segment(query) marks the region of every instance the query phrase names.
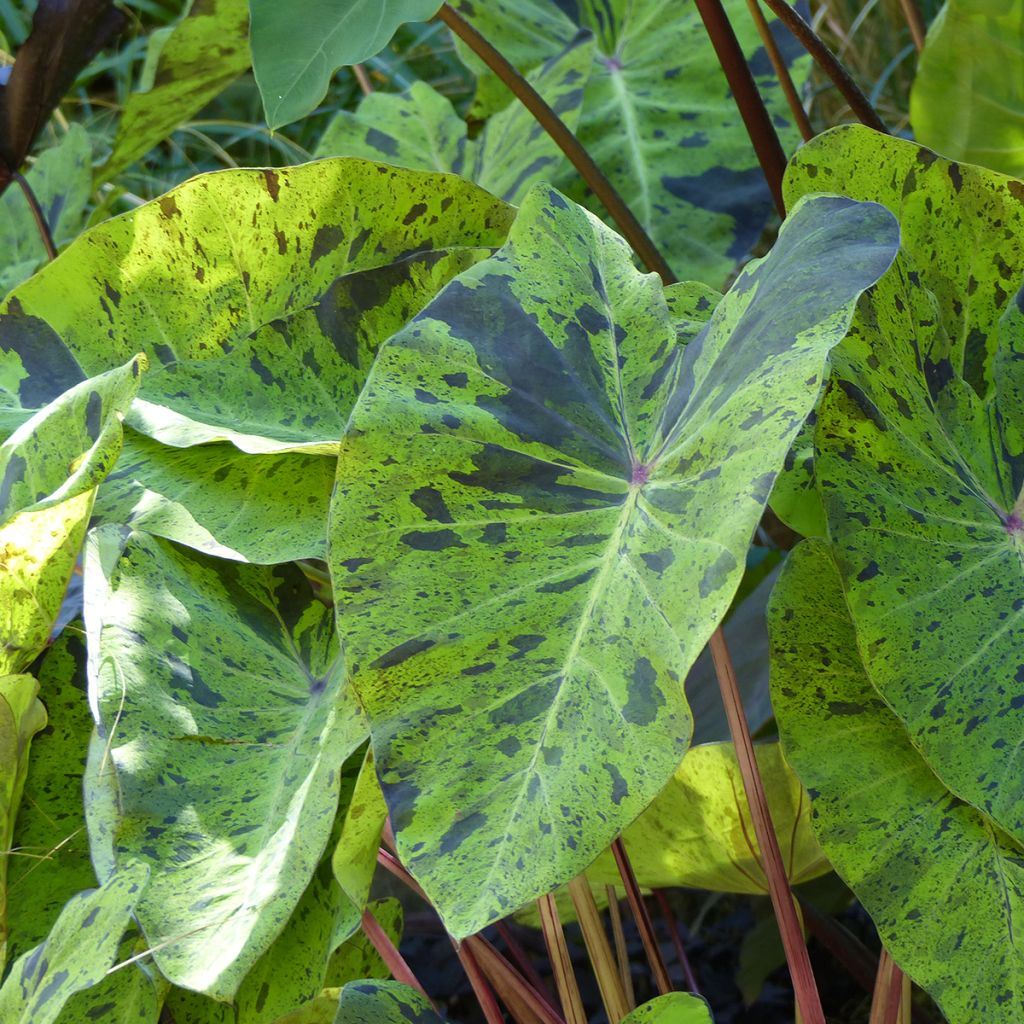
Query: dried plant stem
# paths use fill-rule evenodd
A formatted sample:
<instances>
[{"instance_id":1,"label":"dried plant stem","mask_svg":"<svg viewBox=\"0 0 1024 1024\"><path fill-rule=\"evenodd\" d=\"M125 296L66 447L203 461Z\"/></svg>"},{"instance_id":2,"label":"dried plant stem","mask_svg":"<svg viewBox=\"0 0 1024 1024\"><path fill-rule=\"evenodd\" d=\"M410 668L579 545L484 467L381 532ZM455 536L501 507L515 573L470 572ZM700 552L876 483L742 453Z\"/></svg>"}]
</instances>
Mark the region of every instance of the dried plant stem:
<instances>
[{"instance_id":1,"label":"dried plant stem","mask_svg":"<svg viewBox=\"0 0 1024 1024\"><path fill-rule=\"evenodd\" d=\"M626 891L627 898L659 993L663 995L672 992L672 987L647 908L645 904L630 861L621 839L615 839L611 848Z\"/></svg>"},{"instance_id":2,"label":"dried plant stem","mask_svg":"<svg viewBox=\"0 0 1024 1024\"><path fill-rule=\"evenodd\" d=\"M537 904L543 933L548 952L549 959L567 1024L587 1024L587 1017L585 1012L566 943L557 907L553 895L549 893L537 900Z\"/></svg>"},{"instance_id":3,"label":"dried plant stem","mask_svg":"<svg viewBox=\"0 0 1024 1024\"><path fill-rule=\"evenodd\" d=\"M787 27L800 42L818 65L833 82L846 100L854 114L863 124L883 133L888 133L888 129L863 92L849 74L844 66L803 18L786 0L763 0L766 4Z\"/></svg>"},{"instance_id":4,"label":"dried plant stem","mask_svg":"<svg viewBox=\"0 0 1024 1024\"><path fill-rule=\"evenodd\" d=\"M357 63L352 66L353 73L364 96L368 96L373 92L373 88L366 71L362 64Z\"/></svg>"},{"instance_id":5,"label":"dried plant stem","mask_svg":"<svg viewBox=\"0 0 1024 1024\"><path fill-rule=\"evenodd\" d=\"M747 0L747 6L771 62L792 114L804 141L808 141L814 137L814 131L777 43L757 0Z\"/></svg>"},{"instance_id":6,"label":"dried plant stem","mask_svg":"<svg viewBox=\"0 0 1024 1024\"><path fill-rule=\"evenodd\" d=\"M634 1009L636 1005L635 993L633 987L628 952L626 944L618 895L614 886L606 885L606 891L615 947L617 963L623 988L630 1010Z\"/></svg>"},{"instance_id":7,"label":"dried plant stem","mask_svg":"<svg viewBox=\"0 0 1024 1024\"><path fill-rule=\"evenodd\" d=\"M793 898L789 886L741 700L732 662L721 626L713 634L709 645L724 704L768 884L794 988L796 1003L805 1024L825 1024L825 1019Z\"/></svg>"},{"instance_id":8,"label":"dried plant stem","mask_svg":"<svg viewBox=\"0 0 1024 1024\"><path fill-rule=\"evenodd\" d=\"M575 908L588 954L610 1024L618 1024L630 1011L617 966L589 883L584 876L578 876L569 882L569 892Z\"/></svg>"},{"instance_id":9,"label":"dried plant stem","mask_svg":"<svg viewBox=\"0 0 1024 1024\"><path fill-rule=\"evenodd\" d=\"M916 50L921 53L925 43L926 32L923 20L915 0L900 0L901 8L906 21Z\"/></svg>"},{"instance_id":10,"label":"dried plant stem","mask_svg":"<svg viewBox=\"0 0 1024 1024\"><path fill-rule=\"evenodd\" d=\"M368 908L364 910L362 916L362 930L395 979L415 989L433 1004L425 990L398 950Z\"/></svg>"},{"instance_id":11,"label":"dried plant stem","mask_svg":"<svg viewBox=\"0 0 1024 1024\"><path fill-rule=\"evenodd\" d=\"M659 274L668 284L675 276L642 225L589 154L559 117L518 70L447 2L440 9L437 16L456 35L495 73L556 143L606 209L620 231L648 269Z\"/></svg>"},{"instance_id":12,"label":"dried plant stem","mask_svg":"<svg viewBox=\"0 0 1024 1024\"><path fill-rule=\"evenodd\" d=\"M30 184L20 172L15 172L12 176L19 186L31 211L44 248L50 261L56 259L57 251L52 234L41 207Z\"/></svg>"}]
</instances>

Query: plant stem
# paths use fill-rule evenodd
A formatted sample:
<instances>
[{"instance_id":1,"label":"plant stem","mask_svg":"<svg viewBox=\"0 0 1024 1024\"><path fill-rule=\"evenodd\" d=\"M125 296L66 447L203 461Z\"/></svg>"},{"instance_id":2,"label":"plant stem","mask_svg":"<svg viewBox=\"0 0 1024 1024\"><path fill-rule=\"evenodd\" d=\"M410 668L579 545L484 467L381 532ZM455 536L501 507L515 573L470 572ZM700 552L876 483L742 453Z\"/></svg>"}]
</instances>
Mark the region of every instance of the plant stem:
<instances>
[{"instance_id":1,"label":"plant stem","mask_svg":"<svg viewBox=\"0 0 1024 1024\"><path fill-rule=\"evenodd\" d=\"M503 921L498 921L495 925L496 930L501 937L518 969L538 994L551 1008L555 1011L555 1000L538 972L521 945L516 939L508 925Z\"/></svg>"},{"instance_id":2,"label":"plant stem","mask_svg":"<svg viewBox=\"0 0 1024 1024\"><path fill-rule=\"evenodd\" d=\"M659 274L667 284L675 280L673 273L642 225L589 154L554 111L517 69L456 11L446 2L436 15L495 73L556 143L606 209L620 231L648 269Z\"/></svg>"},{"instance_id":3,"label":"plant stem","mask_svg":"<svg viewBox=\"0 0 1024 1024\"><path fill-rule=\"evenodd\" d=\"M732 662L720 625L712 635L709 645L724 704L768 884L794 988L796 1003L805 1024L826 1024L802 931L780 852L740 695Z\"/></svg>"},{"instance_id":4,"label":"plant stem","mask_svg":"<svg viewBox=\"0 0 1024 1024\"><path fill-rule=\"evenodd\" d=\"M920 12L914 0L900 0L901 7L911 35L915 48L919 53L923 50L926 36L926 32Z\"/></svg>"},{"instance_id":5,"label":"plant stem","mask_svg":"<svg viewBox=\"0 0 1024 1024\"><path fill-rule=\"evenodd\" d=\"M767 5L790 30L819 66L837 87L861 123L887 135L889 130L872 106L870 102L843 65L799 13L784 0L763 0Z\"/></svg>"},{"instance_id":6,"label":"plant stem","mask_svg":"<svg viewBox=\"0 0 1024 1024\"><path fill-rule=\"evenodd\" d=\"M57 256L57 250L49 227L37 198L29 183L20 172L15 172L12 177L19 185L33 215L42 243L47 254L48 260L53 261Z\"/></svg>"},{"instance_id":7,"label":"plant stem","mask_svg":"<svg viewBox=\"0 0 1024 1024\"><path fill-rule=\"evenodd\" d=\"M581 875L571 880L568 887L582 931L586 948L599 989L603 1004L610 1024L618 1024L630 1011L615 960L588 881Z\"/></svg>"},{"instance_id":8,"label":"plant stem","mask_svg":"<svg viewBox=\"0 0 1024 1024\"><path fill-rule=\"evenodd\" d=\"M433 1005L432 1001L398 950L368 908L364 910L362 916L362 930L395 979L416 990Z\"/></svg>"},{"instance_id":9,"label":"plant stem","mask_svg":"<svg viewBox=\"0 0 1024 1024\"><path fill-rule=\"evenodd\" d=\"M635 994L633 989L629 958L622 922L622 918L618 895L614 886L606 885L606 892L608 900L609 914L612 926L617 962L623 989L625 993L630 1010L634 1009L636 1005Z\"/></svg>"},{"instance_id":10,"label":"plant stem","mask_svg":"<svg viewBox=\"0 0 1024 1024\"><path fill-rule=\"evenodd\" d=\"M483 935L476 935L465 940L471 949L476 961L501 999L518 1020L529 1020L538 1024L565 1024L563 1019L537 989L527 981L499 951Z\"/></svg>"},{"instance_id":11,"label":"plant stem","mask_svg":"<svg viewBox=\"0 0 1024 1024\"><path fill-rule=\"evenodd\" d=\"M720 0L696 0L697 7L728 83L772 195L779 217L786 216L782 195L782 181L786 163L786 157L730 22Z\"/></svg>"},{"instance_id":12,"label":"plant stem","mask_svg":"<svg viewBox=\"0 0 1024 1024\"><path fill-rule=\"evenodd\" d=\"M567 1024L587 1024L587 1020L565 939L556 903L552 894L548 893L537 901L542 930L548 951L549 959Z\"/></svg>"},{"instance_id":13,"label":"plant stem","mask_svg":"<svg viewBox=\"0 0 1024 1024\"><path fill-rule=\"evenodd\" d=\"M659 994L663 995L672 992L672 987L664 961L661 954L651 920L627 853L621 839L616 839L612 844L611 848L626 891L627 898L636 923Z\"/></svg>"},{"instance_id":14,"label":"plant stem","mask_svg":"<svg viewBox=\"0 0 1024 1024\"><path fill-rule=\"evenodd\" d=\"M747 6L786 98L788 105L804 141L808 141L815 136L806 111L800 99L793 81L777 43L757 0L747 0Z\"/></svg>"},{"instance_id":15,"label":"plant stem","mask_svg":"<svg viewBox=\"0 0 1024 1024\"><path fill-rule=\"evenodd\" d=\"M357 63L352 66L353 73L364 96L370 95L373 91L373 89L366 71L362 64Z\"/></svg>"},{"instance_id":16,"label":"plant stem","mask_svg":"<svg viewBox=\"0 0 1024 1024\"><path fill-rule=\"evenodd\" d=\"M484 1015L487 1024L505 1024L504 1016L490 987L467 943L454 943L458 956L473 989Z\"/></svg>"},{"instance_id":17,"label":"plant stem","mask_svg":"<svg viewBox=\"0 0 1024 1024\"><path fill-rule=\"evenodd\" d=\"M689 991L695 994L700 994L697 982L680 935L676 920L663 889L654 889L653 893L668 929L684 974Z\"/></svg>"}]
</instances>

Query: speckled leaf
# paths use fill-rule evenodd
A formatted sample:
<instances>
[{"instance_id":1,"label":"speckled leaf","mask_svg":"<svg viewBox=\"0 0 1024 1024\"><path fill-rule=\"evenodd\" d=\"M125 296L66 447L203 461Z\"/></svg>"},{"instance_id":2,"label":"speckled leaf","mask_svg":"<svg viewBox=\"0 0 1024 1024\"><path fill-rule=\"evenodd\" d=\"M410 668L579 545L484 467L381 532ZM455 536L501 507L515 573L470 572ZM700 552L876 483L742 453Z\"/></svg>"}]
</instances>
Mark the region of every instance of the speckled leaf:
<instances>
[{"instance_id":1,"label":"speckled leaf","mask_svg":"<svg viewBox=\"0 0 1024 1024\"><path fill-rule=\"evenodd\" d=\"M25 175L42 209L55 242L59 247L70 241L80 232L91 190L91 148L88 134L81 125L72 124L58 144L40 153ZM10 187L0 195L0 297L29 277L48 257L31 211L20 188Z\"/></svg>"},{"instance_id":2,"label":"speckled leaf","mask_svg":"<svg viewBox=\"0 0 1024 1024\"><path fill-rule=\"evenodd\" d=\"M688 993L673 992L669 994L660 996L636 1008L623 1019L622 1024L714 1024L710 1010L704 999Z\"/></svg>"},{"instance_id":3,"label":"speckled leaf","mask_svg":"<svg viewBox=\"0 0 1024 1024\"><path fill-rule=\"evenodd\" d=\"M211 559L151 537L101 526L87 547L85 603L90 655L90 694L115 772L113 855L116 865L149 864L154 872L137 914L161 971L175 984L227 1000L286 924L307 886L328 841L335 816L341 764L366 735L359 713L350 696L329 610L313 598L305 578L291 565L271 569ZM108 841L102 828L94 840L100 853Z\"/></svg>"},{"instance_id":4,"label":"speckled leaf","mask_svg":"<svg viewBox=\"0 0 1024 1024\"><path fill-rule=\"evenodd\" d=\"M665 0L583 0L570 6L554 0L489 0L485 3L462 0L454 5L522 70L529 70L566 47L582 27L593 31L596 38L594 64L586 85L577 135L640 220L679 276L700 279L718 287L757 241L773 211L771 199L720 66L695 5ZM800 141L782 92L743 0L727 0L725 5L785 147L791 151ZM772 19L773 31L798 83L809 72L809 60L789 33ZM575 173L553 181L603 214Z\"/></svg>"},{"instance_id":5,"label":"speckled leaf","mask_svg":"<svg viewBox=\"0 0 1024 1024\"><path fill-rule=\"evenodd\" d=\"M363 979L386 979L391 977L390 971L361 929L344 942L332 958L327 974L327 984L337 990L351 981ZM372 901L366 906L397 948L401 942L404 920L403 905L395 897Z\"/></svg>"},{"instance_id":6,"label":"speckled leaf","mask_svg":"<svg viewBox=\"0 0 1024 1024\"><path fill-rule=\"evenodd\" d=\"M160 142L207 104L250 66L247 0L191 0L179 22L172 27L151 34L143 84L126 99L111 154L97 173L97 181L108 181Z\"/></svg>"},{"instance_id":7,"label":"speckled leaf","mask_svg":"<svg viewBox=\"0 0 1024 1024\"><path fill-rule=\"evenodd\" d=\"M895 222L883 208L827 198L806 201L787 221L772 256L746 269L701 333L683 349L660 282L635 270L625 243L593 217L544 186L528 196L505 249L454 281L410 326L383 346L344 439L332 509L330 561L339 614L361 703L369 714L378 769L402 856L457 937L473 932L579 873L656 796L680 762L692 729L681 680L726 610L742 575L746 550L782 458L813 402L828 351L844 335L857 295L887 268L897 245Z\"/></svg>"},{"instance_id":8,"label":"speckled leaf","mask_svg":"<svg viewBox=\"0 0 1024 1024\"><path fill-rule=\"evenodd\" d=\"M0 991L0 1018L7 1024L52 1024L57 1021L64 1005L71 996L102 981L116 957L120 941L145 884L146 868L140 865L129 871L119 871L99 888L79 893L68 902L44 943L19 958Z\"/></svg>"},{"instance_id":9,"label":"speckled leaf","mask_svg":"<svg viewBox=\"0 0 1024 1024\"><path fill-rule=\"evenodd\" d=\"M996 349L995 326L1024 273L1024 183L981 167L952 162L908 141L851 124L822 134L796 152L786 172L785 191L788 207L803 195L825 191L886 205L900 220L902 263L916 278L911 283L933 294L940 320L928 343L929 374L945 375L943 360L949 360L953 371L982 395L991 384L991 364ZM845 346L833 358L841 358Z\"/></svg>"},{"instance_id":10,"label":"speckled leaf","mask_svg":"<svg viewBox=\"0 0 1024 1024\"><path fill-rule=\"evenodd\" d=\"M352 982L344 987L334 1024L444 1024L443 1019L435 1012L426 998L411 988L397 982L365 980Z\"/></svg>"},{"instance_id":11,"label":"speckled leaf","mask_svg":"<svg viewBox=\"0 0 1024 1024\"><path fill-rule=\"evenodd\" d=\"M196 177L154 202L88 231L56 261L14 292L1 311L42 321L57 333L86 374L99 373L143 347L152 365L128 422L165 443L182 446L226 439L253 453L303 449L333 452L378 344L405 323L447 280L503 243L513 210L482 190L457 178L340 159L273 171L226 171ZM2 381L17 380L20 355L4 364Z\"/></svg>"},{"instance_id":12,"label":"speckled leaf","mask_svg":"<svg viewBox=\"0 0 1024 1024\"><path fill-rule=\"evenodd\" d=\"M268 564L326 556L326 522L330 494L335 474L335 461L330 457L300 453L248 455L229 444L212 444L183 449L168 447L128 430L121 459L99 490L93 512L94 521L124 524L222 558Z\"/></svg>"},{"instance_id":13,"label":"speckled leaf","mask_svg":"<svg viewBox=\"0 0 1024 1024\"><path fill-rule=\"evenodd\" d=\"M2 675L0 679L0 972L7 960L8 928L8 891L7 880L10 851L14 848L13 837L15 820L21 800L29 763L29 754L33 737L47 724L46 709L37 698L38 684L32 675Z\"/></svg>"},{"instance_id":14,"label":"speckled leaf","mask_svg":"<svg viewBox=\"0 0 1024 1024\"><path fill-rule=\"evenodd\" d=\"M24 671L43 649L60 611L66 588L85 534L96 488L118 457L122 442L121 418L138 389L138 376L145 357L75 386L20 425L0 448L0 565L4 570L0 575L0 674Z\"/></svg>"},{"instance_id":15,"label":"speckled leaf","mask_svg":"<svg viewBox=\"0 0 1024 1024\"><path fill-rule=\"evenodd\" d=\"M910 95L910 112L915 139L949 157L1016 175L1024 174L1024 3L1020 0L947 0L930 26Z\"/></svg>"},{"instance_id":16,"label":"speckled leaf","mask_svg":"<svg viewBox=\"0 0 1024 1024\"><path fill-rule=\"evenodd\" d=\"M844 600L842 581L825 543L808 541L795 550L775 592L771 614L773 699L787 757L812 793L814 827L827 854L872 917L882 939L903 969L937 1001L950 1024L970 1024L982 1020L1000 1024L1021 1022L1024 960L1015 934L1024 907L1024 850L982 813L958 799L932 773L889 708L872 687L858 655L858 640Z\"/></svg>"},{"instance_id":17,"label":"speckled leaf","mask_svg":"<svg viewBox=\"0 0 1024 1024\"><path fill-rule=\"evenodd\" d=\"M935 205L928 245L921 220L910 230L911 246L862 305L851 334L833 360L834 374L817 413L815 471L865 666L872 683L904 723L929 765L954 793L980 808L1018 839L1024 838L1024 803L1018 788L1003 783L1024 765L1024 663L1020 651L1024 582L1021 569L1021 487L1024 480L1024 453L1014 439L1019 408L1008 395L1022 386L1022 362L1011 353L1012 340L1004 332L1000 353L998 320L1021 269L1020 239L1007 239L1024 216L1024 184L988 172L964 166L961 194L975 193L978 216L971 220L968 209ZM954 191L959 180L947 164L939 169ZM959 225L977 233L977 241L965 244ZM914 151L924 173L937 164ZM944 262L952 269L945 281L939 276ZM969 255L952 257L955 246Z\"/></svg>"},{"instance_id":18,"label":"speckled leaf","mask_svg":"<svg viewBox=\"0 0 1024 1024\"><path fill-rule=\"evenodd\" d=\"M48 712L48 726L33 740L27 776L12 845L18 852L8 862L10 956L17 957L44 940L66 902L76 893L97 884L89 857L82 802L82 772L92 724L86 693L85 647L78 627L65 631L47 652L39 668L40 689Z\"/></svg>"},{"instance_id":19,"label":"speckled leaf","mask_svg":"<svg viewBox=\"0 0 1024 1024\"><path fill-rule=\"evenodd\" d=\"M639 882L645 888L687 887L722 892L737 892L767 895L768 884L760 864L757 844L732 743L718 743L692 747L667 785L645 812L624 832L623 837ZM788 767L777 743L762 743L754 747L790 883L799 884L831 870L810 830L809 803L798 779ZM619 884L620 876L611 852L604 852L586 874L593 884Z\"/></svg>"},{"instance_id":20,"label":"speckled leaf","mask_svg":"<svg viewBox=\"0 0 1024 1024\"><path fill-rule=\"evenodd\" d=\"M417 82L406 92L400 95L375 92L364 99L355 113L341 110L328 127L317 150L317 156L358 156L407 167L453 172L470 179L509 202L518 203L534 184L565 172L565 157L522 104L514 100L488 121L478 139L468 139L466 123L458 117L450 101L424 82ZM586 81L592 67L594 43L589 33L581 33L566 49L532 71L527 78L572 131L578 122Z\"/></svg>"},{"instance_id":21,"label":"speckled leaf","mask_svg":"<svg viewBox=\"0 0 1024 1024\"><path fill-rule=\"evenodd\" d=\"M433 16L441 5L439 0L308 0L300 5L281 4L274 0L249 0L252 17L251 35L253 66L269 126L275 129L308 114L325 96L331 76L341 66L359 63L373 56L385 47L398 27L407 21L424 21Z\"/></svg>"},{"instance_id":22,"label":"speckled leaf","mask_svg":"<svg viewBox=\"0 0 1024 1024\"><path fill-rule=\"evenodd\" d=\"M362 912L367 902L376 865L376 858L388 811L374 769L372 751L368 750L332 856L332 868L334 876L348 903L340 934L340 938L348 938L358 929Z\"/></svg>"}]
</instances>

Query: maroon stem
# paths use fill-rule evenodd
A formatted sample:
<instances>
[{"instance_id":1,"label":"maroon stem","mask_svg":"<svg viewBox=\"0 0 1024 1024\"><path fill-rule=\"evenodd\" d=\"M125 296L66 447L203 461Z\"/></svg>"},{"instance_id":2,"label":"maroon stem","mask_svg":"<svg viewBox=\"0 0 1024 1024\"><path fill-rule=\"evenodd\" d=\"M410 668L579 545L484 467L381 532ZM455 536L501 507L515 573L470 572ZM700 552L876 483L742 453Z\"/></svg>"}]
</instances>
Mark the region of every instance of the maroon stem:
<instances>
[{"instance_id":1,"label":"maroon stem","mask_svg":"<svg viewBox=\"0 0 1024 1024\"><path fill-rule=\"evenodd\" d=\"M680 936L676 920L663 889L654 889L653 893L669 931L677 956L680 962L689 991L695 994L700 994L696 979Z\"/></svg>"},{"instance_id":2,"label":"maroon stem","mask_svg":"<svg viewBox=\"0 0 1024 1024\"><path fill-rule=\"evenodd\" d=\"M654 932L653 925L627 853L621 839L615 839L611 848L626 891L626 895L650 965L659 994L669 994L672 990L672 985Z\"/></svg>"},{"instance_id":3,"label":"maroon stem","mask_svg":"<svg viewBox=\"0 0 1024 1024\"><path fill-rule=\"evenodd\" d=\"M768 185L780 217L786 216L782 192L782 182L786 164L786 157L762 98L758 90L734 31L720 0L696 0L696 4L729 85Z\"/></svg>"},{"instance_id":4,"label":"maroon stem","mask_svg":"<svg viewBox=\"0 0 1024 1024\"><path fill-rule=\"evenodd\" d=\"M364 908L362 919L362 927L363 931L395 979L417 991L433 1004L423 987L396 947L369 910Z\"/></svg>"},{"instance_id":5,"label":"maroon stem","mask_svg":"<svg viewBox=\"0 0 1024 1024\"><path fill-rule=\"evenodd\" d=\"M29 183L20 172L15 172L12 177L19 185L31 211L48 258L51 261L57 258L57 251L52 234L41 207Z\"/></svg>"}]
</instances>

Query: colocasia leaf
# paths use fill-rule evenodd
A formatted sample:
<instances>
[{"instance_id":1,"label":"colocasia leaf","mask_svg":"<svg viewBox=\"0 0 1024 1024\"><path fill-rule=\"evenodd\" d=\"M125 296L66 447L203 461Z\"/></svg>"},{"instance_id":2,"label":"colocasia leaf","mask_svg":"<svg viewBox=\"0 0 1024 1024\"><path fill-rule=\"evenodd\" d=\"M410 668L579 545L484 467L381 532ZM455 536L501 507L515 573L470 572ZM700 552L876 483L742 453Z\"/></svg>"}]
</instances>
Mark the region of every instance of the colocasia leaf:
<instances>
[{"instance_id":1,"label":"colocasia leaf","mask_svg":"<svg viewBox=\"0 0 1024 1024\"><path fill-rule=\"evenodd\" d=\"M898 242L894 218L880 207L836 198L811 199L793 210L770 257L748 267L710 316L714 295L702 287L664 290L655 277L636 272L625 243L590 215L545 186L527 196L506 247L453 282L405 329L383 346L343 441L331 514L330 561L338 613L361 703L370 717L376 762L402 855L456 936L466 936L579 873L662 790L688 745L692 724L681 681L731 602L742 573L746 550L785 452L814 401L828 352L844 335L857 297L890 265Z\"/></svg>"}]
</instances>

